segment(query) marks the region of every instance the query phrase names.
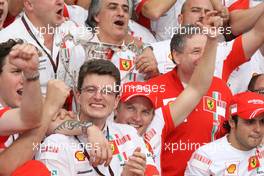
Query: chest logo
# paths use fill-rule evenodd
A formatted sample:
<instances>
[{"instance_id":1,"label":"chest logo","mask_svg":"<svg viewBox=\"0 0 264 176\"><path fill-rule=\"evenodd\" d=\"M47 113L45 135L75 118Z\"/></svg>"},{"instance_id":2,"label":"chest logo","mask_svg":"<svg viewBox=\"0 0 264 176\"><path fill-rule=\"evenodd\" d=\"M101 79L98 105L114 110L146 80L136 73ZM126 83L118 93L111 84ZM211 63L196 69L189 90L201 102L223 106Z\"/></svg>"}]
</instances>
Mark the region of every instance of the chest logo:
<instances>
[{"instance_id":1,"label":"chest logo","mask_svg":"<svg viewBox=\"0 0 264 176\"><path fill-rule=\"evenodd\" d=\"M75 154L75 158L79 161L85 161L85 156L83 152L81 151L76 151Z\"/></svg>"}]
</instances>

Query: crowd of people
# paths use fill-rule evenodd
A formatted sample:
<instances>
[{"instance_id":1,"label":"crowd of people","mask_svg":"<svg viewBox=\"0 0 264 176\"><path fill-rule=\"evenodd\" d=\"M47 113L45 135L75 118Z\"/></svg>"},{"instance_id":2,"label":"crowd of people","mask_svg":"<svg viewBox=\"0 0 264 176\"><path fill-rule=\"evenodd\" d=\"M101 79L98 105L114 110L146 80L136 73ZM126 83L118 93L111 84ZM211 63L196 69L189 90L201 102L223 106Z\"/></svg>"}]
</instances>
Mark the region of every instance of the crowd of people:
<instances>
[{"instance_id":1,"label":"crowd of people","mask_svg":"<svg viewBox=\"0 0 264 176\"><path fill-rule=\"evenodd\" d=\"M0 0L0 176L96 176L152 176L161 175L168 176L229 175L235 176L264 175L264 22L264 0L64 0Z\"/></svg>"}]
</instances>

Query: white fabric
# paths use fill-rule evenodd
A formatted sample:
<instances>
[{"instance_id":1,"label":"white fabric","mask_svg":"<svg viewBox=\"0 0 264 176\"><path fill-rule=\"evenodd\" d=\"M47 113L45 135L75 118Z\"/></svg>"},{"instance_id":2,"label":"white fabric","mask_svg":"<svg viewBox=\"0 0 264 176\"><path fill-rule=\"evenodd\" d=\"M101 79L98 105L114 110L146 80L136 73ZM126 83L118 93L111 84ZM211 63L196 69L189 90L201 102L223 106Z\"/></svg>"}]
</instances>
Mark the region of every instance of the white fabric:
<instances>
[{"instance_id":1,"label":"white fabric","mask_svg":"<svg viewBox=\"0 0 264 176\"><path fill-rule=\"evenodd\" d=\"M39 58L40 63L39 67L41 88L43 94L47 93L46 92L46 87L48 81L55 78L55 73L54 73L52 65L44 51L41 48L30 35L22 22L21 18L18 18L10 25L6 28L0 32L0 42L4 42L11 38L14 39L19 38L25 41L34 45L41 51L43 56ZM54 37L53 46L53 50L51 51L44 46L44 40L43 36L33 25L29 20L25 14L23 15L25 19L31 30L39 42L47 52L51 55L54 62L56 63L56 58L59 52L60 46L62 39L65 35L70 34L79 38L89 38L89 32L84 32L82 27L78 28L75 23L71 21L67 21L57 28ZM84 61L84 56L83 50L81 50L80 46L73 47L73 42L66 42L66 46L69 50L70 55L69 66L70 73L75 76L75 82L78 75L78 71L81 65ZM57 78L63 80L70 86L72 86L72 82L68 74L65 75L66 72L60 58L59 60L59 64L57 72ZM44 33L44 27L43 30Z\"/></svg>"},{"instance_id":2,"label":"white fabric","mask_svg":"<svg viewBox=\"0 0 264 176\"><path fill-rule=\"evenodd\" d=\"M150 45L152 45L154 54L158 63L158 67L161 73L166 73L172 70L175 66L175 65L172 61L172 56L170 50L170 40L165 40L165 41L153 43ZM216 56L216 62L214 76L216 76L220 78L222 77L223 63L232 49L232 48L234 41L233 39L232 41L228 42L222 42L218 43L217 51Z\"/></svg>"},{"instance_id":3,"label":"white fabric","mask_svg":"<svg viewBox=\"0 0 264 176\"><path fill-rule=\"evenodd\" d=\"M83 155L81 152L83 148L78 145L80 143L73 137L58 134L54 134L46 138L44 142L41 146L41 150L36 154L36 159L41 160L48 168L52 172L56 173L60 176L74 176L78 175L87 176L92 176L97 175L96 172L89 163L88 159L86 157L82 157ZM115 176L119 176L122 172L125 161L127 161L129 156L131 156L136 148L139 147L141 148L141 152L146 154L147 164L155 166L151 155L148 151L146 147L142 138L138 136L136 129L128 125L114 123L116 122L107 121L107 125L109 130L109 141L114 141L115 145L112 149L114 153L110 165L113 171ZM108 171L108 167L103 167L105 166L101 165L97 168L105 175L110 175ZM104 132L106 136L107 127L106 126ZM87 145L87 151L89 148Z\"/></svg>"},{"instance_id":4,"label":"white fabric","mask_svg":"<svg viewBox=\"0 0 264 176\"><path fill-rule=\"evenodd\" d=\"M175 66L175 65L172 60L172 56L170 50L170 40L166 40L164 41L153 43L151 43L151 45L153 48L153 52L157 61L158 65L159 72L164 74L172 70Z\"/></svg>"},{"instance_id":5,"label":"white fabric","mask_svg":"<svg viewBox=\"0 0 264 176\"><path fill-rule=\"evenodd\" d=\"M233 71L228 80L228 85L230 88L233 94L234 94L246 91L251 78L254 74L259 74L264 73L264 58L260 52L259 49L252 57L250 61L243 64Z\"/></svg>"},{"instance_id":6,"label":"white fabric","mask_svg":"<svg viewBox=\"0 0 264 176\"><path fill-rule=\"evenodd\" d=\"M135 53L130 50L126 49L120 49L114 53L111 59L111 62L115 64L115 66L119 69L121 76L121 82L122 84L133 81L144 81L144 75L138 72L135 67L135 62L134 62L136 55ZM94 35L94 37L90 40L93 42L100 43L100 41L96 35ZM88 59L92 59L93 58L87 57Z\"/></svg>"},{"instance_id":7,"label":"white fabric","mask_svg":"<svg viewBox=\"0 0 264 176\"><path fill-rule=\"evenodd\" d=\"M161 146L162 136L162 132L165 125L165 123L163 115L161 108L160 108L156 110L155 111L155 115L153 118L144 135L144 139L147 146L148 150L152 153L154 161L156 165L159 172L161 172L160 163Z\"/></svg>"},{"instance_id":8,"label":"white fabric","mask_svg":"<svg viewBox=\"0 0 264 176\"><path fill-rule=\"evenodd\" d=\"M248 170L249 161L250 157L257 155L256 148L249 151L242 151L235 148L230 145L227 140L227 136L224 137L203 146L194 152L191 158L188 162L187 167L185 172L185 176L205 176L209 175L218 176L226 175L231 176L259 176L264 174L264 161L263 157L264 147L258 148L259 154L258 156L260 164L260 166L257 170L256 168L249 171Z\"/></svg>"},{"instance_id":9,"label":"white fabric","mask_svg":"<svg viewBox=\"0 0 264 176\"><path fill-rule=\"evenodd\" d=\"M130 33L134 36L138 38L143 39L141 40L145 43L151 43L156 42L156 39L155 38L149 30L143 26L132 20L129 20L129 25L128 23Z\"/></svg>"},{"instance_id":10,"label":"white fabric","mask_svg":"<svg viewBox=\"0 0 264 176\"><path fill-rule=\"evenodd\" d=\"M85 26L85 22L88 16L88 11L85 9L77 5L67 5L67 9L69 14L69 19L75 22L80 25Z\"/></svg>"}]
</instances>

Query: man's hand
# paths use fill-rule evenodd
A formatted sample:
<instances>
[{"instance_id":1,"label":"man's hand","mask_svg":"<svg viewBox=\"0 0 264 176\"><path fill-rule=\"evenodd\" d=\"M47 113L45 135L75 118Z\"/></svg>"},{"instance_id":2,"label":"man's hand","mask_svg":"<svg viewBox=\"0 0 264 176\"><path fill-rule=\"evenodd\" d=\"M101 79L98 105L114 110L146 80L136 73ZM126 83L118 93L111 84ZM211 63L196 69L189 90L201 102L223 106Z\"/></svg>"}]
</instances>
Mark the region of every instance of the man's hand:
<instances>
[{"instance_id":1,"label":"man's hand","mask_svg":"<svg viewBox=\"0 0 264 176\"><path fill-rule=\"evenodd\" d=\"M112 152L111 147L107 140L100 129L94 125L93 125L87 129L88 139L87 137L88 143L91 147L92 146L91 150L88 151L88 152L90 156L90 164L95 167L95 166L99 165L104 164L104 166L108 166L110 163L112 159Z\"/></svg>"},{"instance_id":2,"label":"man's hand","mask_svg":"<svg viewBox=\"0 0 264 176\"><path fill-rule=\"evenodd\" d=\"M213 6L214 10L215 10L219 13L216 14L221 17L222 19L223 17L223 24L226 25L229 23L230 18L230 14L227 7L223 5L221 1L219 0L211 0L211 2Z\"/></svg>"},{"instance_id":3,"label":"man's hand","mask_svg":"<svg viewBox=\"0 0 264 176\"><path fill-rule=\"evenodd\" d=\"M218 11L211 11L206 14L206 15L203 19L202 23L200 22L196 22L197 25L202 29L203 33L204 34L208 36L210 38L217 38L219 34L219 32L218 28L222 26L223 24L223 20L220 16L216 16L217 12Z\"/></svg>"},{"instance_id":4,"label":"man's hand","mask_svg":"<svg viewBox=\"0 0 264 176\"><path fill-rule=\"evenodd\" d=\"M146 158L145 154L141 153L141 149L139 147L137 148L136 148L132 156L130 156L128 161L126 162L121 175L124 176L144 176L145 171L146 167Z\"/></svg>"},{"instance_id":5,"label":"man's hand","mask_svg":"<svg viewBox=\"0 0 264 176\"><path fill-rule=\"evenodd\" d=\"M47 89L47 93L45 101L45 105L46 103L49 107L57 109L57 111L62 107L65 101L69 94L70 90L70 89L63 81L59 80L50 80L48 83Z\"/></svg>"},{"instance_id":6,"label":"man's hand","mask_svg":"<svg viewBox=\"0 0 264 176\"><path fill-rule=\"evenodd\" d=\"M29 44L18 44L14 46L8 56L9 58L9 62L17 67L22 70L26 78L31 76L38 72L38 64L39 66L38 54L37 50L33 45Z\"/></svg>"},{"instance_id":7,"label":"man's hand","mask_svg":"<svg viewBox=\"0 0 264 176\"><path fill-rule=\"evenodd\" d=\"M147 80L151 78L159 75L158 65L155 57L153 51L149 48L145 48L147 49L144 49L143 53L136 58L135 62L136 66L136 70L138 70L138 72L146 75L145 78L145 80Z\"/></svg>"}]
</instances>

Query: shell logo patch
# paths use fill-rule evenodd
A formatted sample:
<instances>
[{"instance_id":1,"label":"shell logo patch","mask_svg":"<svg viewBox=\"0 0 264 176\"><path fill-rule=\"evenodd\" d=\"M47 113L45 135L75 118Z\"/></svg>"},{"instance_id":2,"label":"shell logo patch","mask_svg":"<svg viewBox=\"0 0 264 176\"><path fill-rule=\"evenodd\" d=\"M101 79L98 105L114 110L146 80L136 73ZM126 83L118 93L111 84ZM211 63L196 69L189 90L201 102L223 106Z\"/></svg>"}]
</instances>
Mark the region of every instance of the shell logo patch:
<instances>
[{"instance_id":1,"label":"shell logo patch","mask_svg":"<svg viewBox=\"0 0 264 176\"><path fill-rule=\"evenodd\" d=\"M226 166L225 173L226 176L236 176L238 175L238 171L239 163L241 162L237 161L233 161L229 162L226 162L225 165Z\"/></svg>"},{"instance_id":2,"label":"shell logo patch","mask_svg":"<svg viewBox=\"0 0 264 176\"><path fill-rule=\"evenodd\" d=\"M79 161L85 161L85 157L86 158L83 152L81 151L76 151L75 154L75 158Z\"/></svg>"},{"instance_id":3,"label":"shell logo patch","mask_svg":"<svg viewBox=\"0 0 264 176\"><path fill-rule=\"evenodd\" d=\"M236 164L232 164L227 168L227 172L230 174L234 174L237 168Z\"/></svg>"}]
</instances>

